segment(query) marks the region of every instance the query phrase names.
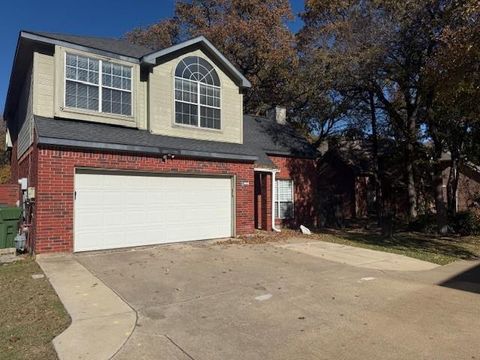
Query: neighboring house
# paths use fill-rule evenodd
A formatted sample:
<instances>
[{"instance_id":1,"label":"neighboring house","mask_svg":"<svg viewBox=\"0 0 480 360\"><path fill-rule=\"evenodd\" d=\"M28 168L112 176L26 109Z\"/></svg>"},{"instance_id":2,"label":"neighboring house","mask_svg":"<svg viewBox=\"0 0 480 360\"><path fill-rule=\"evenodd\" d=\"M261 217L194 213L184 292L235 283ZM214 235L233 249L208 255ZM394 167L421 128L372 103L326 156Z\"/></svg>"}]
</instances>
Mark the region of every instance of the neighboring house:
<instances>
[{"instance_id":1,"label":"neighboring house","mask_svg":"<svg viewBox=\"0 0 480 360\"><path fill-rule=\"evenodd\" d=\"M376 214L376 201L373 158L371 145L368 141L352 140L332 140L328 146L324 146L323 154L318 163L318 181L319 207L321 211L321 217L328 226L343 226L347 220L360 219ZM384 200L395 216L403 213L407 207L407 199L405 195L402 172L398 166L388 166L390 173L385 175L383 185ZM389 144L382 144L381 149L381 159L385 162L390 148Z\"/></svg>"},{"instance_id":2,"label":"neighboring house","mask_svg":"<svg viewBox=\"0 0 480 360\"><path fill-rule=\"evenodd\" d=\"M457 197L457 211L462 212L474 208L480 209L480 167L470 162L462 162L459 166L459 178L456 197ZM446 199L447 193L447 187L449 175L451 169L450 166L449 155L447 154L443 162L444 166L443 174L443 180L444 196Z\"/></svg>"},{"instance_id":3,"label":"neighboring house","mask_svg":"<svg viewBox=\"0 0 480 360\"><path fill-rule=\"evenodd\" d=\"M371 143L357 140L342 140L333 142L326 147L317 164L318 180L318 202L319 216L323 223L332 226L342 226L348 220L365 218L376 214L374 168ZM399 160L395 158L394 144L384 140L380 145L380 159L389 173L384 174L383 192L384 200L393 215L399 217L405 216L408 211L408 200L405 188L403 169ZM475 206L479 207L480 195L480 167L468 162L460 164L459 171L459 182L457 192L457 211L465 211ZM446 153L442 156L444 199L447 199L447 185L450 169L450 155ZM435 211L432 189L427 189L429 194L418 193L419 200L427 211Z\"/></svg>"},{"instance_id":4,"label":"neighboring house","mask_svg":"<svg viewBox=\"0 0 480 360\"><path fill-rule=\"evenodd\" d=\"M71 252L227 237L253 233L256 229L273 230L277 225L315 224L316 151L286 123L284 109L275 108L270 119L243 115L243 92L250 87L249 81L205 38L199 37L174 46L156 51L119 40L24 31L19 36L4 113L12 146L11 158L13 182L26 177L23 194L30 249L36 252Z\"/></svg>"}]
</instances>

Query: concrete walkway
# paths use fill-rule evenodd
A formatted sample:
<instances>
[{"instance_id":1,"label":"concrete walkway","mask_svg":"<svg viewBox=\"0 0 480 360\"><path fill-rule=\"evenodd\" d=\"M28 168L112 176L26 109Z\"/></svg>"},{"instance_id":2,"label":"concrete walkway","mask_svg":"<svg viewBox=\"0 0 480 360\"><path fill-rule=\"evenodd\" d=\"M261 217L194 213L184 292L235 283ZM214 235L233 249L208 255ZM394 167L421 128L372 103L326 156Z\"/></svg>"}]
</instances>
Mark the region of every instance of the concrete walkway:
<instances>
[{"instance_id":1,"label":"concrete walkway","mask_svg":"<svg viewBox=\"0 0 480 360\"><path fill-rule=\"evenodd\" d=\"M311 242L305 242L277 245L277 247L296 251L305 254L331 261L363 268L382 270L405 271L417 271L430 270L438 267L439 265L401 255L379 251L320 241L313 241Z\"/></svg>"},{"instance_id":2,"label":"concrete walkway","mask_svg":"<svg viewBox=\"0 0 480 360\"><path fill-rule=\"evenodd\" d=\"M37 261L51 283L72 319L72 324L61 334L54 339L53 343L60 360L77 360L81 359L96 360L110 359L122 346L126 342L133 331L136 323L136 312L125 303L122 299L78 262L71 255L57 256L37 256Z\"/></svg>"}]
</instances>

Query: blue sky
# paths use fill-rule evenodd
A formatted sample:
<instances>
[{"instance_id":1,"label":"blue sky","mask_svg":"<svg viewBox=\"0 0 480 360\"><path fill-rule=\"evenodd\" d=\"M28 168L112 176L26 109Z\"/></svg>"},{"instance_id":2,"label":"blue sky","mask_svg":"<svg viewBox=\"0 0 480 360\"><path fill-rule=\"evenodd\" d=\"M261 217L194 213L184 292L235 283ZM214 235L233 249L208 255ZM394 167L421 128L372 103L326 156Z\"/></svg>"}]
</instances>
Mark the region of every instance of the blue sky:
<instances>
[{"instance_id":1,"label":"blue sky","mask_svg":"<svg viewBox=\"0 0 480 360\"><path fill-rule=\"evenodd\" d=\"M33 30L97 36L118 37L136 27L145 26L156 22L160 19L172 16L175 0L136 0L133 7L131 1L123 0L110 1L88 0L77 2L54 0L26 0L22 1L7 1L2 4L3 16L0 25L0 113L2 115L19 30ZM303 10L303 0L291 0L292 8L295 14ZM289 26L295 31L302 25L298 19Z\"/></svg>"}]
</instances>

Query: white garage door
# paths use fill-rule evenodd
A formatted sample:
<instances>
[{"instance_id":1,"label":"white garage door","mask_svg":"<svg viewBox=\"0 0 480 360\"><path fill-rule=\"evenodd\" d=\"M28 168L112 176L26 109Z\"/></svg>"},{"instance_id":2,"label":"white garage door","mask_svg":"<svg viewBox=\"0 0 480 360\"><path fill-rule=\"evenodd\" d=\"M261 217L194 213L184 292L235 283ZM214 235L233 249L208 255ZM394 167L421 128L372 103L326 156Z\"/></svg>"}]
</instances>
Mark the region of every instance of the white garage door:
<instances>
[{"instance_id":1,"label":"white garage door","mask_svg":"<svg viewBox=\"0 0 480 360\"><path fill-rule=\"evenodd\" d=\"M76 192L74 220L74 251L83 251L155 244L228 237L232 236L232 178L181 176L161 176L141 174L98 172L78 172L75 177L75 188Z\"/></svg>"}]
</instances>

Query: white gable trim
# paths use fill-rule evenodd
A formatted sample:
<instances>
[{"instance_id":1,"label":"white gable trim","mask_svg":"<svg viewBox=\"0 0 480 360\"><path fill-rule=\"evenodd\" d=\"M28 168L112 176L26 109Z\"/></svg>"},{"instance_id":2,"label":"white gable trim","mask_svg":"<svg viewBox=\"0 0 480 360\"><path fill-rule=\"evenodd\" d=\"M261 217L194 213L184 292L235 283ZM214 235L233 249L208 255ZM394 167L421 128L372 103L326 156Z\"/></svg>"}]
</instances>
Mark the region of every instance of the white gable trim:
<instances>
[{"instance_id":1,"label":"white gable trim","mask_svg":"<svg viewBox=\"0 0 480 360\"><path fill-rule=\"evenodd\" d=\"M205 46L214 55L216 60L222 64L237 81L239 86L243 88L250 88L251 84L248 79L246 79L244 75L239 72L231 62L203 36L197 37L176 45L160 50L144 56L141 58L141 62L148 65L156 65L157 59L173 53L177 51L181 50L187 47L198 44Z\"/></svg>"}]
</instances>

